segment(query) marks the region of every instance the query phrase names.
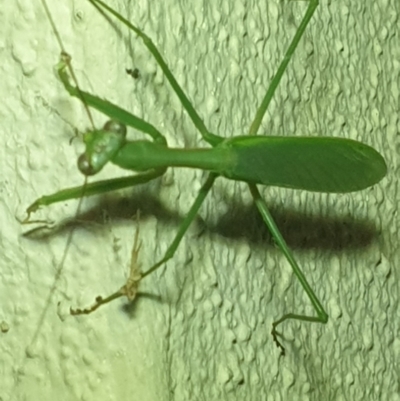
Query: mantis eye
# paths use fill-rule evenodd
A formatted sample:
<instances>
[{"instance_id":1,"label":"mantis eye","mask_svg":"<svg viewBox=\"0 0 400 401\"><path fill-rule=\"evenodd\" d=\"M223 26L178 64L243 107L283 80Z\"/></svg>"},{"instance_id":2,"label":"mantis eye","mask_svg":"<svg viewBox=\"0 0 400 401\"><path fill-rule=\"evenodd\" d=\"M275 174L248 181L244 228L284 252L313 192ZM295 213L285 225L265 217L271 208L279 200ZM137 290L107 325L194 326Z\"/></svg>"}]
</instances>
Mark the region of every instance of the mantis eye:
<instances>
[{"instance_id":1,"label":"mantis eye","mask_svg":"<svg viewBox=\"0 0 400 401\"><path fill-rule=\"evenodd\" d=\"M86 147L85 151L78 159L78 169L86 176L96 174L110 161L126 142L126 126L118 121L110 120L104 126L102 130L89 131L84 135L84 140Z\"/></svg>"},{"instance_id":2,"label":"mantis eye","mask_svg":"<svg viewBox=\"0 0 400 401\"><path fill-rule=\"evenodd\" d=\"M86 176L95 175L97 172L95 168L94 169L89 160L89 159L85 153L84 153L79 156L77 164L78 166L78 168L81 172L83 174Z\"/></svg>"},{"instance_id":3,"label":"mantis eye","mask_svg":"<svg viewBox=\"0 0 400 401\"><path fill-rule=\"evenodd\" d=\"M106 131L111 132L115 134L120 135L123 139L124 137L125 139L127 130L125 125L115 120L108 120L104 125L103 130Z\"/></svg>"}]
</instances>

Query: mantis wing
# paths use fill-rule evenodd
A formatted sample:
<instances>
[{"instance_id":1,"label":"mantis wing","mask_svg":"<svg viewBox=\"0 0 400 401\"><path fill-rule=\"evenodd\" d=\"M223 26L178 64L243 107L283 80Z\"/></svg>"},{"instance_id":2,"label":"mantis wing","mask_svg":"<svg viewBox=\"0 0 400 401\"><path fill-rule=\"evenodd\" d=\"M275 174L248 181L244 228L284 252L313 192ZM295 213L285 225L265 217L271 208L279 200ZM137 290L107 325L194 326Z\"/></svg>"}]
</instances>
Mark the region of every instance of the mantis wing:
<instances>
[{"instance_id":1,"label":"mantis wing","mask_svg":"<svg viewBox=\"0 0 400 401\"><path fill-rule=\"evenodd\" d=\"M285 137L263 136L238 136L226 140L216 147L230 148L234 155L232 165L221 174L227 178L265 185L330 193L342 193L362 190L377 183L386 175L387 169L386 164L382 156L373 148L360 142L348 139L327 137Z\"/></svg>"}]
</instances>

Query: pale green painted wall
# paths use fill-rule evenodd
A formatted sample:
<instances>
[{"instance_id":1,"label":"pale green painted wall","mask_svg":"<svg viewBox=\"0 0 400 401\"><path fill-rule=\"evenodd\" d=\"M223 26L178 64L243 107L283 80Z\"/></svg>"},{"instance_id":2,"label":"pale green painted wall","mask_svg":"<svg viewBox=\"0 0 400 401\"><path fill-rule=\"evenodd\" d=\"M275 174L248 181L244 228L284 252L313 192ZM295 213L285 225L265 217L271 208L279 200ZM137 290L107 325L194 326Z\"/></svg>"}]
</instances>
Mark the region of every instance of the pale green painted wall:
<instances>
[{"instance_id":1,"label":"pale green painted wall","mask_svg":"<svg viewBox=\"0 0 400 401\"><path fill-rule=\"evenodd\" d=\"M67 230L40 241L30 241L20 235L30 227L21 227L16 220L36 197L83 181L75 166L80 140L69 143L74 127L84 130L89 124L81 105L68 97L52 71L60 53L39 1L21 0L3 4L0 28L1 71L0 94L2 167L0 289L0 320L7 323L10 331L0 334L0 399L5 400L325 400L399 400L399 299L400 225L398 213L400 70L399 4L398 0L322 2L281 85L263 125L262 133L281 135L331 135L363 140L383 153L389 166L389 176L373 189L350 195L337 196L268 189L264 194L312 284L331 317L327 326L288 322L282 327L288 354L282 359L270 336L271 322L285 312L311 310L281 253L258 238L260 229L245 206L251 202L245 185L219 180L201 215L208 230L191 229L169 267L143 282L143 290L162 296L160 300L141 298L130 316L122 310L123 301L116 302L87 317L69 317L69 306L86 306L99 294L105 295L123 284L135 229L132 221L118 218L122 212L130 216L138 204L142 210L141 230L143 267L161 256L176 229L178 215L184 215L205 177L201 171L170 170L163 180L135 191L134 202L127 206L116 197L107 197L111 222L101 227L104 208L92 200L84 206L95 211L87 217L96 223L78 225L60 278L53 284L67 238ZM160 2L140 0L118 9L153 38L210 130L225 136L243 134L307 5L303 2L225 0L217 2L173 0ZM167 136L170 145L185 146L203 145L162 75L140 41L133 39L132 50L86 1L65 1L49 4L82 86L129 108L154 124ZM43 210L34 217L60 221L75 215L75 201ZM135 82L125 74L125 67L139 67L141 78ZM105 119L96 115L98 125Z\"/></svg>"}]
</instances>

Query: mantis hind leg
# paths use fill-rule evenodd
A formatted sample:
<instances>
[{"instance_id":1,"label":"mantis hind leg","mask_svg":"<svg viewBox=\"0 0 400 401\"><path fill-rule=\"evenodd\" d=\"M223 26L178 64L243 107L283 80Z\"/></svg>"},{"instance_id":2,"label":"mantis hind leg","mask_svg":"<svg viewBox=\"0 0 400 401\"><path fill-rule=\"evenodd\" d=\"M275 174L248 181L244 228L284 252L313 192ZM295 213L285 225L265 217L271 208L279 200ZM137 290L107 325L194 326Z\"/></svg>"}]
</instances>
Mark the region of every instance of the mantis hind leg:
<instances>
[{"instance_id":1,"label":"mantis hind leg","mask_svg":"<svg viewBox=\"0 0 400 401\"><path fill-rule=\"evenodd\" d=\"M293 271L310 300L317 316L310 316L291 313L283 315L281 318L273 322L271 333L276 344L281 350L283 356L285 353L285 349L278 339L279 334L276 329L278 325L289 319L304 321L308 322L327 323L328 319L328 316L322 305L308 282L304 274L300 268L287 244L272 217L264 201L261 197L255 185L249 185L253 198L262 217L276 243L283 253L291 266Z\"/></svg>"},{"instance_id":2,"label":"mantis hind leg","mask_svg":"<svg viewBox=\"0 0 400 401\"><path fill-rule=\"evenodd\" d=\"M321 304L305 277L288 246L281 234L255 184L249 184L249 188L258 209L263 219L276 243L283 253L291 266L293 271L307 295L316 313L316 316L309 316L296 314L292 313L286 314L279 319L273 322L271 333L276 344L280 348L283 355L285 354L285 350L278 338L279 334L276 329L283 322L290 319L310 322L327 323L328 319L328 315ZM248 133L250 135L256 135L269 105L284 73L319 3L319 0L308 0L309 4L305 14L301 22L267 91L256 113Z\"/></svg>"}]
</instances>

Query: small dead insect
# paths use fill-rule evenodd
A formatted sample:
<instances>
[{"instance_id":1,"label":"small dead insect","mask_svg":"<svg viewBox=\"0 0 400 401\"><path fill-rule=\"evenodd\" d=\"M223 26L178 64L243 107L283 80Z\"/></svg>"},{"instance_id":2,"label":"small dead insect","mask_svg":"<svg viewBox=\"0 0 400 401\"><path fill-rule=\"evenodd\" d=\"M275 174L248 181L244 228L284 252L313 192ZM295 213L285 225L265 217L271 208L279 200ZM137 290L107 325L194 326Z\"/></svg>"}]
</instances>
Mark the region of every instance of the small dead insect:
<instances>
[{"instance_id":1,"label":"small dead insect","mask_svg":"<svg viewBox=\"0 0 400 401\"><path fill-rule=\"evenodd\" d=\"M82 309L78 308L76 309L70 308L71 315L76 315L89 314L97 310L100 306L108 303L116 299L121 297L126 296L129 302L133 301L136 297L138 292L139 283L142 277L140 269L140 265L138 261L139 252L142 244L139 240L139 225L135 233L134 241L131 253L130 268L130 272L125 284L117 291L110 295L104 298L101 296L97 296L93 305L87 308ZM137 220L139 220L139 216L137 216Z\"/></svg>"}]
</instances>

